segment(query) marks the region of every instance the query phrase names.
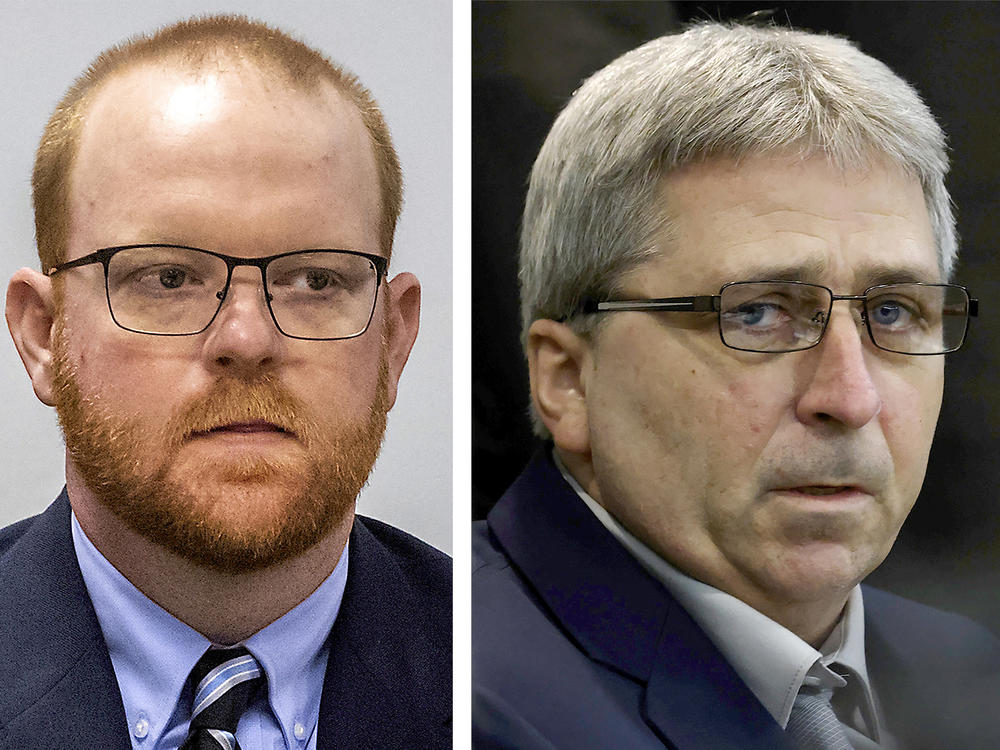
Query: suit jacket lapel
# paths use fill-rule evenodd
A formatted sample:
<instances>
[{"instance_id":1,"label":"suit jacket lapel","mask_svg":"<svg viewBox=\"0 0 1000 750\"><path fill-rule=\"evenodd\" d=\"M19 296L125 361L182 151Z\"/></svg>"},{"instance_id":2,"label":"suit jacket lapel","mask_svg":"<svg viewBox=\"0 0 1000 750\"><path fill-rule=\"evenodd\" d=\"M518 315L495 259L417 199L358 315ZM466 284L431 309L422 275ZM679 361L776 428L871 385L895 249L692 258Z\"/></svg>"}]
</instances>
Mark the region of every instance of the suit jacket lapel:
<instances>
[{"instance_id":1,"label":"suit jacket lapel","mask_svg":"<svg viewBox=\"0 0 1000 750\"><path fill-rule=\"evenodd\" d=\"M668 613L655 663L647 686L645 708L648 721L679 750L703 748L742 750L779 750L789 747L783 731L685 610L676 604Z\"/></svg>"},{"instance_id":2,"label":"suit jacket lapel","mask_svg":"<svg viewBox=\"0 0 1000 750\"><path fill-rule=\"evenodd\" d=\"M907 654L898 650L906 645L899 643L884 631L883 623L885 619L881 614L877 594L866 588L864 593L866 660L870 678L880 704L882 712L887 718L908 713L907 708L921 704L913 702L919 698L911 693L913 686L922 684L919 676L909 672ZM932 679L929 684L935 684Z\"/></svg>"},{"instance_id":3,"label":"suit jacket lapel","mask_svg":"<svg viewBox=\"0 0 1000 750\"><path fill-rule=\"evenodd\" d=\"M514 563L581 648L596 661L627 674L646 686L644 701L645 719L669 747L685 750L735 748L742 750L777 750L787 746L781 730L702 631L659 582L647 574L633 557L612 537L575 494L546 456L539 454L489 514L489 526Z\"/></svg>"},{"instance_id":4,"label":"suit jacket lapel","mask_svg":"<svg viewBox=\"0 0 1000 750\"><path fill-rule=\"evenodd\" d=\"M0 582L0 600L6 604L0 614L0 642L3 653L0 666L0 748L101 748L126 750L131 747L121 696L100 627L86 591L72 545L68 500L65 491L43 514L26 522L28 529L0 559L0 568L5 572Z\"/></svg>"},{"instance_id":5,"label":"suit jacket lapel","mask_svg":"<svg viewBox=\"0 0 1000 750\"><path fill-rule=\"evenodd\" d=\"M431 651L441 639L429 637L425 603L418 600L400 577L398 562L365 527L361 519L356 519L350 540L348 578L343 601L330 635L330 654L323 688L318 731L318 749L379 748L383 750L451 747L451 712L441 712L440 701L427 700L428 695L451 695L451 674L439 674L437 665L451 658Z\"/></svg>"}]
</instances>

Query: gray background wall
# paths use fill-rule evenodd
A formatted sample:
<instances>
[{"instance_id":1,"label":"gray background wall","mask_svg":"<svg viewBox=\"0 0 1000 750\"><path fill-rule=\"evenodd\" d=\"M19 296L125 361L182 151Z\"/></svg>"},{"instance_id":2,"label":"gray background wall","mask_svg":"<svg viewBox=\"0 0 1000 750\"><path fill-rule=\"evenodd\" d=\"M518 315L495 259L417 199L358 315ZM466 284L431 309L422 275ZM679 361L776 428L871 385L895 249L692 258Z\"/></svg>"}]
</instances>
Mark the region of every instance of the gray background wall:
<instances>
[{"instance_id":1,"label":"gray background wall","mask_svg":"<svg viewBox=\"0 0 1000 750\"><path fill-rule=\"evenodd\" d=\"M517 237L528 171L554 116L583 79L624 52L693 20L742 20L761 10L779 24L847 36L917 87L949 135L953 168L947 183L956 206L962 249L955 280L970 287L981 302L981 317L973 322L965 349L948 357L944 402L923 490L890 556L869 580L909 597L973 615L1000 632L1000 401L997 374L1000 358L1000 156L996 138L1000 119L1000 52L1000 3L958 2L552 2L474 3L472 20L473 158L472 464L473 516L481 517L520 470L533 448L526 415L527 379L518 338L516 272Z\"/></svg>"},{"instance_id":2,"label":"gray background wall","mask_svg":"<svg viewBox=\"0 0 1000 750\"><path fill-rule=\"evenodd\" d=\"M386 442L358 511L396 524L440 548L451 552L452 450L452 308L452 160L452 29L450 0L423 0L415 4L386 0L232 0L223 3L212 0L84 0L73 2L0 0L0 90L4 102L0 132L0 276L5 281L20 266L37 267L30 202L30 175L34 151L46 119L70 83L102 49L125 38L197 13L238 12L274 24L318 49L357 74L372 91L384 111L403 165L406 193L391 271L412 270L423 283L423 300L420 333L401 383L397 404L390 415ZM38 403L8 335L0 335L0 476L5 489L0 498L0 526L41 511L58 493L64 481L63 448L53 411Z\"/></svg>"}]
</instances>

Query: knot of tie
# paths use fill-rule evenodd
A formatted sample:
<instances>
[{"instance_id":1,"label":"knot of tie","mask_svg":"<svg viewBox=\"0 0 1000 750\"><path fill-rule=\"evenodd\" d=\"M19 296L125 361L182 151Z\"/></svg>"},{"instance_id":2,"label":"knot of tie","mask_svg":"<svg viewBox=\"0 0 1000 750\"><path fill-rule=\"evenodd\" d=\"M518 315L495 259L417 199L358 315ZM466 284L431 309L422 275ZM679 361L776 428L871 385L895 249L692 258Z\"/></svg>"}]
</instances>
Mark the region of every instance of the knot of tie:
<instances>
[{"instance_id":1,"label":"knot of tie","mask_svg":"<svg viewBox=\"0 0 1000 750\"><path fill-rule=\"evenodd\" d=\"M807 687L803 687L796 697L786 729L787 734L799 750L852 750L843 727L830 704L830 691L822 691Z\"/></svg>"},{"instance_id":2,"label":"knot of tie","mask_svg":"<svg viewBox=\"0 0 1000 750\"><path fill-rule=\"evenodd\" d=\"M240 750L235 735L237 725L263 678L260 666L256 660L244 647L232 649L210 649L199 659L191 673L194 686L194 696L189 735L179 750Z\"/></svg>"}]
</instances>

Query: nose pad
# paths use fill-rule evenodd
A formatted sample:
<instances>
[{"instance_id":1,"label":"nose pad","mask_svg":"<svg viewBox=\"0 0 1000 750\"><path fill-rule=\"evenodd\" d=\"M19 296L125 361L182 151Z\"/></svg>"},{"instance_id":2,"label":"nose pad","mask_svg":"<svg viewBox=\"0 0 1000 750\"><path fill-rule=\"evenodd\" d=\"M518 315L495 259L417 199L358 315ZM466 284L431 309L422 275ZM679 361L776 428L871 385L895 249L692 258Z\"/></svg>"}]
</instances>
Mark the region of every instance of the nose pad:
<instances>
[{"instance_id":1,"label":"nose pad","mask_svg":"<svg viewBox=\"0 0 1000 750\"><path fill-rule=\"evenodd\" d=\"M232 375L253 376L260 373L263 368L273 367L283 352L282 336L275 323L269 307L270 297L264 290L263 278L249 269L240 274L240 269L235 269L228 285L215 293L221 304L215 320L209 330L204 350L204 354L211 367Z\"/></svg>"},{"instance_id":2,"label":"nose pad","mask_svg":"<svg viewBox=\"0 0 1000 750\"><path fill-rule=\"evenodd\" d=\"M219 314L223 313L228 305L234 304L234 289L248 286L255 286L259 294L264 297L268 317L272 317L269 307L274 298L267 290L263 268L255 267L250 264L242 264L233 268L224 287L216 292L215 296L220 302Z\"/></svg>"},{"instance_id":3,"label":"nose pad","mask_svg":"<svg viewBox=\"0 0 1000 750\"><path fill-rule=\"evenodd\" d=\"M864 302L860 300L834 300L848 302L852 308L849 314L855 318L855 326L858 331L862 346L867 341L872 341L868 324L867 312L864 306ZM826 337L831 322L834 318L833 312L828 313L824 310L818 310L809 321L811 325L821 327L822 331L820 342ZM856 311L854 308L856 303Z\"/></svg>"},{"instance_id":4,"label":"nose pad","mask_svg":"<svg viewBox=\"0 0 1000 750\"><path fill-rule=\"evenodd\" d=\"M799 419L805 423L837 422L854 429L862 428L882 411L881 396L870 369L865 350L870 338L866 325L852 310L849 314L853 320L853 333L839 315L831 314L821 341L813 350L816 354L799 396L796 407Z\"/></svg>"},{"instance_id":5,"label":"nose pad","mask_svg":"<svg viewBox=\"0 0 1000 750\"><path fill-rule=\"evenodd\" d=\"M223 289L218 291L215 296L220 302L220 304L224 303L225 298L226 299L230 285L227 285L227 287ZM274 299L273 295L265 291L264 296L268 304L272 303ZM263 292L263 285L262 290Z\"/></svg>"}]
</instances>

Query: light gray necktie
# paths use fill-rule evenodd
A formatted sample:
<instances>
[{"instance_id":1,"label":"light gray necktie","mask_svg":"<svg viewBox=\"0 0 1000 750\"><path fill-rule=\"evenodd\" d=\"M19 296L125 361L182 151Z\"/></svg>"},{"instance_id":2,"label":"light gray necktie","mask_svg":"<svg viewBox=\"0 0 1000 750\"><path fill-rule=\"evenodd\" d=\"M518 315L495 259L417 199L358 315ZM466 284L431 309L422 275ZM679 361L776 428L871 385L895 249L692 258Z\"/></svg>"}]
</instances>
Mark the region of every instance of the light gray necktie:
<instances>
[{"instance_id":1,"label":"light gray necktie","mask_svg":"<svg viewBox=\"0 0 1000 750\"><path fill-rule=\"evenodd\" d=\"M796 697L786 730L789 737L799 750L852 750L843 727L834 712L830 702L830 692L803 686Z\"/></svg>"}]
</instances>

